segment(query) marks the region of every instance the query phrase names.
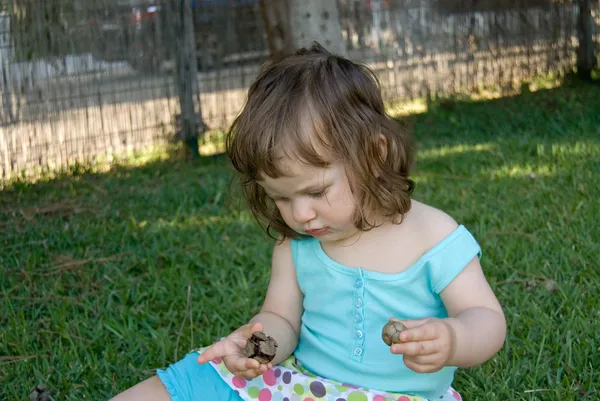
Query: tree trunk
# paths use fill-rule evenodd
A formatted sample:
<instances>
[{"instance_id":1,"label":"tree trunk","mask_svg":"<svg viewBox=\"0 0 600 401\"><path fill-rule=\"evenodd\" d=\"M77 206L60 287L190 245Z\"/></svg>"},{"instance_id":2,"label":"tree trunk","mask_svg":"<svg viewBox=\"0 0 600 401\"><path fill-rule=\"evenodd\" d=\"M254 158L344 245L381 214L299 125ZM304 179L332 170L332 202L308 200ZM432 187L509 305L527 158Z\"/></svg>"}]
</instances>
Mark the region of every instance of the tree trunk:
<instances>
[{"instance_id":1,"label":"tree trunk","mask_svg":"<svg viewBox=\"0 0 600 401\"><path fill-rule=\"evenodd\" d=\"M270 54L273 60L292 53L298 48L310 46L313 41L317 41L331 52L342 55L346 54L346 49L342 34L337 0L261 0L260 4L265 26Z\"/></svg>"},{"instance_id":2,"label":"tree trunk","mask_svg":"<svg viewBox=\"0 0 600 401\"><path fill-rule=\"evenodd\" d=\"M264 22L270 56L272 60L277 60L286 55L293 53L294 49L294 45L292 40L290 14L290 1L286 0L260 0L260 7L261 13Z\"/></svg>"},{"instance_id":3,"label":"tree trunk","mask_svg":"<svg viewBox=\"0 0 600 401\"><path fill-rule=\"evenodd\" d=\"M592 76L592 71L596 63L593 35L593 30L594 22L592 12L591 0L579 0L578 32L579 40L579 44L577 58L577 73L579 77L585 80L591 80Z\"/></svg>"}]
</instances>

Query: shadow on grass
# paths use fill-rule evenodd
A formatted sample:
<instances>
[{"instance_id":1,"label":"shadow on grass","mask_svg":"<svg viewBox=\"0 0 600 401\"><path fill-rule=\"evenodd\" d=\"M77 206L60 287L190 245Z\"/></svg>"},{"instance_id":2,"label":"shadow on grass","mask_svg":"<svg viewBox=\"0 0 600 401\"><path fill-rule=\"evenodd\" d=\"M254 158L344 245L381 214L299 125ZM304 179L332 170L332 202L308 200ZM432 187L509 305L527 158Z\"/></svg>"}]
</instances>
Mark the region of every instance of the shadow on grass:
<instances>
[{"instance_id":1,"label":"shadow on grass","mask_svg":"<svg viewBox=\"0 0 600 401\"><path fill-rule=\"evenodd\" d=\"M0 286L0 326L7 327L0 349L0 381L11 383L3 396L14 400L39 381L47 381L64 399L113 395L181 357L187 350L208 343L246 321L259 308L267 285L271 245L235 194L230 196L232 170L222 154L193 164L176 160L155 161L139 167L118 167L100 175L85 171L36 184L18 183L0 193ZM472 231L483 247L485 272L504 306L509 322L508 347L488 364L458 376L459 387L466 399L527 399L527 389L550 387L553 395L563 395L562 385L551 382L560 368L565 381L581 383L573 394L580 396L599 375L584 367L594 366L594 352L573 356L564 344L593 339L600 327L590 323L586 311L600 308L596 294L599 274L595 267L600 229L592 222L600 219L598 179L600 172L600 96L595 86L566 87L484 102L438 101L424 114L410 116L420 151L415 172L416 198L446 211ZM545 289L546 280L555 280L558 291ZM545 365L535 362L544 354ZM570 371L563 367L567 359Z\"/></svg>"},{"instance_id":2,"label":"shadow on grass","mask_svg":"<svg viewBox=\"0 0 600 401\"><path fill-rule=\"evenodd\" d=\"M473 164L475 171L482 161L494 166L504 162L518 162L538 156L548 145L597 140L600 117L600 104L596 85L565 85L558 88L485 101L474 101L455 99L441 99L430 104L426 113L399 118L406 121L414 130L414 138L420 153L418 171L422 162L427 166L445 166L451 174L453 165ZM160 183L167 177L171 184L182 184L188 180L195 180L194 171L210 181L212 175L231 174L225 155L205 157L196 165L178 160L181 154L177 154L175 159L154 161L136 167L118 166L105 173L93 173L91 168L79 166L72 168L69 172L49 181L36 184L18 182L1 192L3 202L0 206L7 209L6 203L18 199L22 201L43 202L45 193L51 193L54 198L56 188L95 186L94 182L107 182L106 188L114 183L120 186L139 187L138 179L145 183L151 178ZM576 157L578 150L573 150L571 155ZM65 193L65 200L71 197Z\"/></svg>"}]
</instances>

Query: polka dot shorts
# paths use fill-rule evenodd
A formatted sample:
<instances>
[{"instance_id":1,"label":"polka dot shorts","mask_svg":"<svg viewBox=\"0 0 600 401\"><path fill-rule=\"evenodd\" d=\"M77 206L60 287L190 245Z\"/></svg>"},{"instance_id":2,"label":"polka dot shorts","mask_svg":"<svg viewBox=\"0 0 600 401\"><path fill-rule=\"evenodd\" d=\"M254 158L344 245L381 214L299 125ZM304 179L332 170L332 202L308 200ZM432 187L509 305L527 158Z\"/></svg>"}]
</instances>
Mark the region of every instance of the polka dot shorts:
<instances>
[{"instance_id":1,"label":"polka dot shorts","mask_svg":"<svg viewBox=\"0 0 600 401\"><path fill-rule=\"evenodd\" d=\"M462 401L461 397L454 389L449 388L445 394L434 400L416 396L379 391L362 388L338 382L317 376L308 371L298 364L293 355L285 361L262 375L251 380L247 380L236 377L228 370L222 360L217 359L210 362L222 379L246 401L396 401ZM205 347L194 351L202 354Z\"/></svg>"}]
</instances>

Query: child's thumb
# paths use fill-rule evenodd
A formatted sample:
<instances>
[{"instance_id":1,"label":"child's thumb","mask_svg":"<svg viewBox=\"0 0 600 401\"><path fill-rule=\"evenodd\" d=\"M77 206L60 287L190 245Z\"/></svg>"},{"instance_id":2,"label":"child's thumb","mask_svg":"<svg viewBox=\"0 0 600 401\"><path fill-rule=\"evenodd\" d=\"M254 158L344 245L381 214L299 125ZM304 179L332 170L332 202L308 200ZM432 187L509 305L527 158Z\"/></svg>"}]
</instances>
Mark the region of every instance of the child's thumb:
<instances>
[{"instance_id":1,"label":"child's thumb","mask_svg":"<svg viewBox=\"0 0 600 401\"><path fill-rule=\"evenodd\" d=\"M406 329L410 329L421 326L429 321L429 319L425 319L411 320L410 319L404 320L394 318L389 319L392 321L396 321L402 323L405 327Z\"/></svg>"},{"instance_id":2,"label":"child's thumb","mask_svg":"<svg viewBox=\"0 0 600 401\"><path fill-rule=\"evenodd\" d=\"M245 338L249 338L253 335L252 334L259 331L263 331L264 328L262 323L258 322L254 323L252 323L245 325L242 334Z\"/></svg>"}]
</instances>

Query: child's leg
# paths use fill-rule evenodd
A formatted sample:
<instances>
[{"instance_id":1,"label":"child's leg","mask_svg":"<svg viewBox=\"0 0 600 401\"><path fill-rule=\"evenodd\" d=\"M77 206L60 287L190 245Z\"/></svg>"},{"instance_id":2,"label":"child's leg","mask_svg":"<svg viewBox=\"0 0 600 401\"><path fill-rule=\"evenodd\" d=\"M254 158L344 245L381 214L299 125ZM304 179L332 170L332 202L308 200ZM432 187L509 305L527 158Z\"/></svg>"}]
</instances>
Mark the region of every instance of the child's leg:
<instances>
[{"instance_id":1,"label":"child's leg","mask_svg":"<svg viewBox=\"0 0 600 401\"><path fill-rule=\"evenodd\" d=\"M243 401L240 397L221 377L210 364L199 365L196 361L198 353L190 353L176 363L171 365L165 370L158 370L156 376L140 383L114 398L112 401L168 401L172 400L183 401Z\"/></svg>"},{"instance_id":2,"label":"child's leg","mask_svg":"<svg viewBox=\"0 0 600 401\"><path fill-rule=\"evenodd\" d=\"M170 401L171 398L165 387L157 376L154 376L142 382L141 382L110 400L111 401Z\"/></svg>"}]
</instances>

